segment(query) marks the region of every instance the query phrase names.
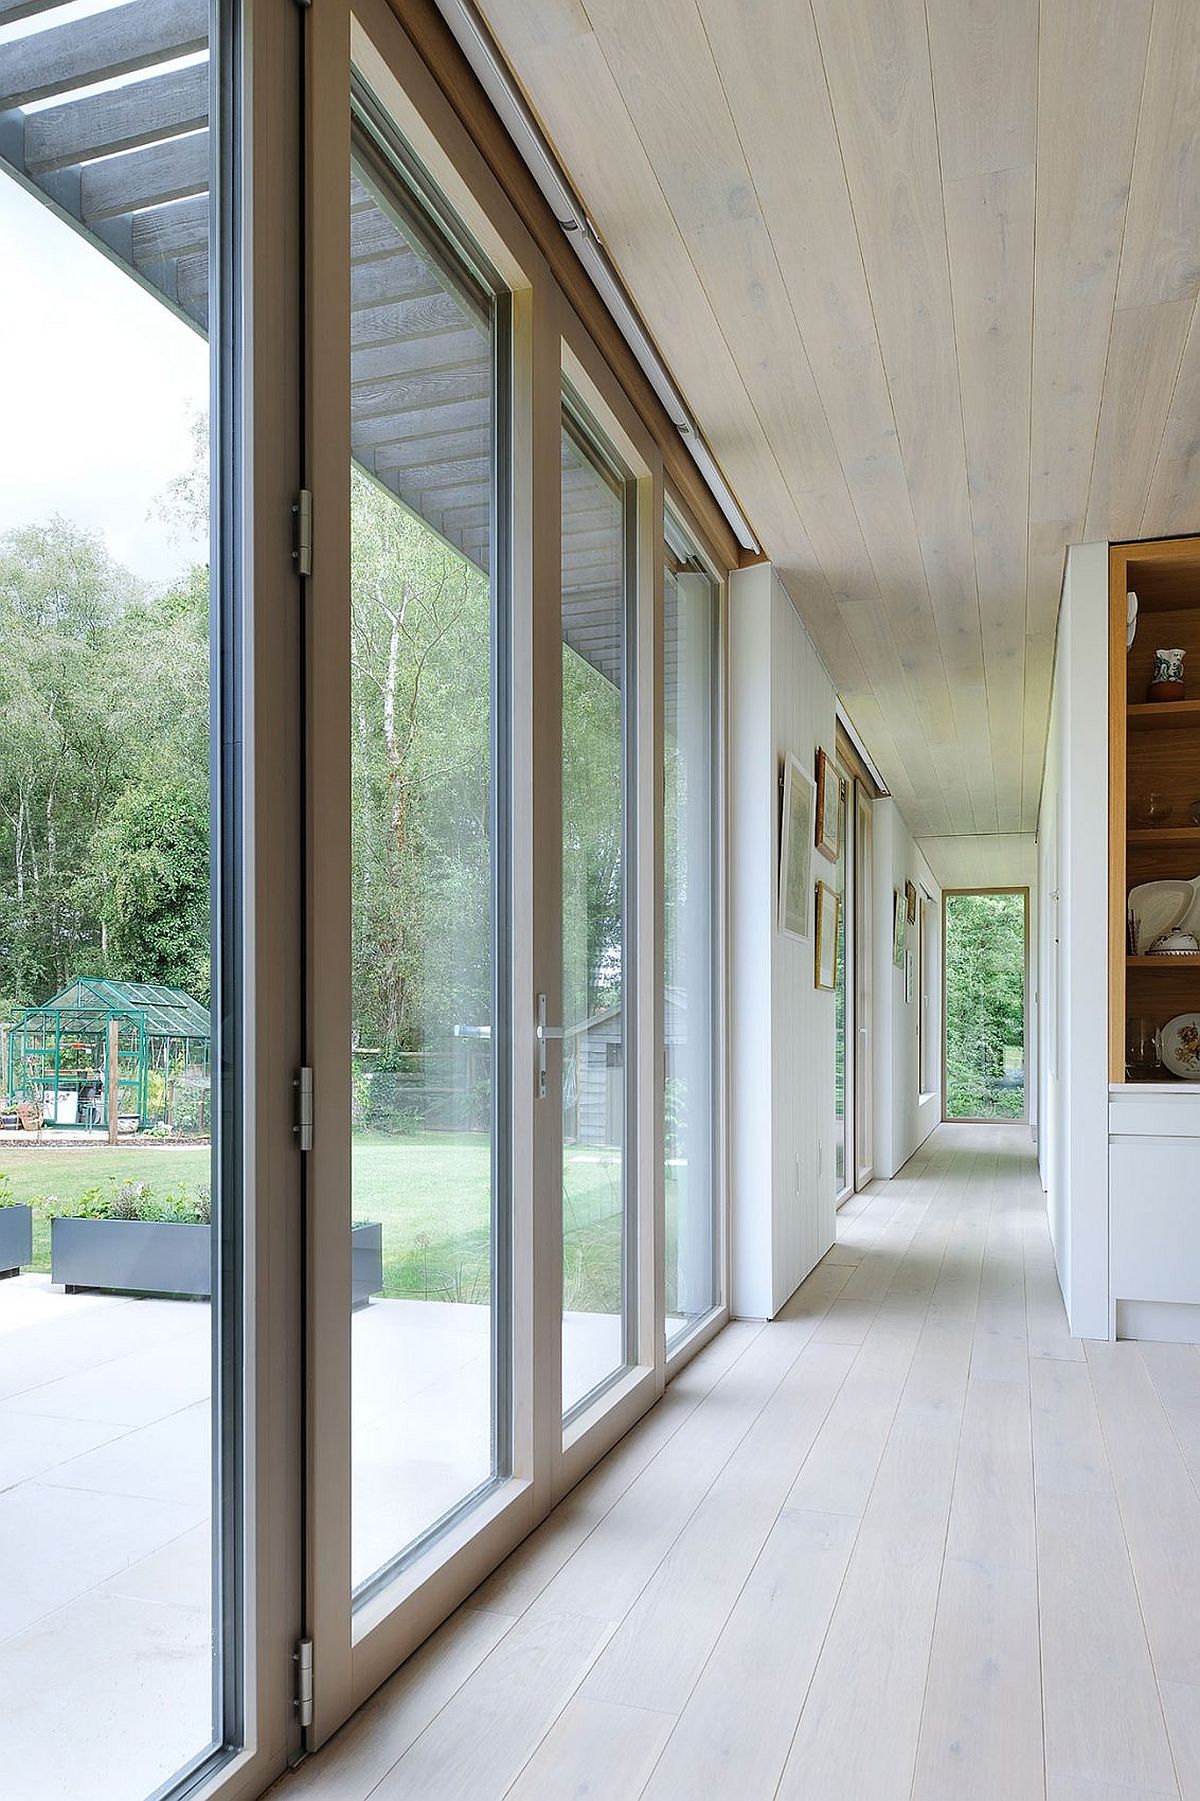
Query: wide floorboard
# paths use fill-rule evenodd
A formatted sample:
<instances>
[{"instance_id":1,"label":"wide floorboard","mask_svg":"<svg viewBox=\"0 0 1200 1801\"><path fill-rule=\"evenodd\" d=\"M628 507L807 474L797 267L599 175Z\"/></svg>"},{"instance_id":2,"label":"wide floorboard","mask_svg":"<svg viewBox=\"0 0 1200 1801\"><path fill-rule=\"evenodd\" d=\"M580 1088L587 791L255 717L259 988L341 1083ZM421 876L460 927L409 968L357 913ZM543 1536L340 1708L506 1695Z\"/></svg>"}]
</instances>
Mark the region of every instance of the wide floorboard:
<instances>
[{"instance_id":1,"label":"wide floorboard","mask_svg":"<svg viewBox=\"0 0 1200 1801\"><path fill-rule=\"evenodd\" d=\"M897 1178L855 1197L840 1213L838 1243L773 1324L734 1323L680 1374L661 1403L339 1735L272 1791L280 1801L398 1801L398 1797L688 1800L798 1796L820 1801L1200 1801L1200 1349L1071 1339L1058 1293L1035 1162L1024 1127L941 1127Z\"/></svg>"}]
</instances>

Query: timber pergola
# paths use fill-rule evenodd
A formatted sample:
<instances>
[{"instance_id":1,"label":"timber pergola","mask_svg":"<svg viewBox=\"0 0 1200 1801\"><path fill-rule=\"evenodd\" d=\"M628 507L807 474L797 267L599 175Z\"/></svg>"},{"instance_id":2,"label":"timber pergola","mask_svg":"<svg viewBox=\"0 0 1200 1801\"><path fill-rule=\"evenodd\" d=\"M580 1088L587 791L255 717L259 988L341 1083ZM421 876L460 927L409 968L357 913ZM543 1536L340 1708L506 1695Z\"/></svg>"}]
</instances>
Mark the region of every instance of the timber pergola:
<instances>
[{"instance_id":1,"label":"timber pergola","mask_svg":"<svg viewBox=\"0 0 1200 1801\"><path fill-rule=\"evenodd\" d=\"M0 26L36 20L36 28L4 44L0 64L0 166L195 330L206 336L209 317L209 12L207 0L132 0L84 18L64 18L62 0L0 0ZM487 322L463 292L454 292L388 201L387 184L372 179L370 159L359 165L351 199L351 444L355 462L481 570L489 569L492 526L492 351ZM585 475L564 466L564 488L586 490L564 506L564 637L587 661L613 679L622 661L612 622L622 574L602 519L588 513Z\"/></svg>"}]
</instances>

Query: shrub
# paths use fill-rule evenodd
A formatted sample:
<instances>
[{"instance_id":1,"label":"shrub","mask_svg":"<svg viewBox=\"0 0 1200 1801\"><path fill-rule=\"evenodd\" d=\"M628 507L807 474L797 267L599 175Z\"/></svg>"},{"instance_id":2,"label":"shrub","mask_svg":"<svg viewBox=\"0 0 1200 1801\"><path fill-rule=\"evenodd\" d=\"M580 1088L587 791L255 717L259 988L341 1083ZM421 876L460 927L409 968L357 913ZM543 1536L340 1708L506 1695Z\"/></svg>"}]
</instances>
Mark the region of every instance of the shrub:
<instances>
[{"instance_id":1,"label":"shrub","mask_svg":"<svg viewBox=\"0 0 1200 1801\"><path fill-rule=\"evenodd\" d=\"M177 1191L156 1195L150 1184L143 1181L118 1182L112 1177L106 1186L96 1185L83 1190L74 1202L63 1202L54 1196L39 1197L40 1204L47 1213L65 1217L135 1220L163 1223L211 1224L211 1201L208 1187L202 1184L194 1195L184 1183Z\"/></svg>"}]
</instances>

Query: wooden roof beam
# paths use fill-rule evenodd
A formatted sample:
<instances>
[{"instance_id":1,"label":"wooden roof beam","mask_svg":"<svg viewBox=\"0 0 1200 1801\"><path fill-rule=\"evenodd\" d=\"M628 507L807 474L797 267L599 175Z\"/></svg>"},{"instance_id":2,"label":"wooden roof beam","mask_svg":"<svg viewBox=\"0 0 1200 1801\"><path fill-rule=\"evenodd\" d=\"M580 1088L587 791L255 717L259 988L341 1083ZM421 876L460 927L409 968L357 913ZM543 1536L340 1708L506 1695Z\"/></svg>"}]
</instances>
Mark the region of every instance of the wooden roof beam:
<instances>
[{"instance_id":1,"label":"wooden roof beam","mask_svg":"<svg viewBox=\"0 0 1200 1801\"><path fill-rule=\"evenodd\" d=\"M25 122L24 147L26 169L33 175L139 147L205 127L209 116L209 65L205 62L155 75L116 89L61 103L30 114Z\"/></svg>"},{"instance_id":2,"label":"wooden roof beam","mask_svg":"<svg viewBox=\"0 0 1200 1801\"><path fill-rule=\"evenodd\" d=\"M0 111L23 106L207 48L209 21L207 0L131 0L125 5L91 15L6 43L0 69Z\"/></svg>"},{"instance_id":3,"label":"wooden roof beam","mask_svg":"<svg viewBox=\"0 0 1200 1801\"><path fill-rule=\"evenodd\" d=\"M81 215L85 224L207 194L210 171L210 142L207 128L187 136L156 143L83 167L81 175Z\"/></svg>"}]
</instances>

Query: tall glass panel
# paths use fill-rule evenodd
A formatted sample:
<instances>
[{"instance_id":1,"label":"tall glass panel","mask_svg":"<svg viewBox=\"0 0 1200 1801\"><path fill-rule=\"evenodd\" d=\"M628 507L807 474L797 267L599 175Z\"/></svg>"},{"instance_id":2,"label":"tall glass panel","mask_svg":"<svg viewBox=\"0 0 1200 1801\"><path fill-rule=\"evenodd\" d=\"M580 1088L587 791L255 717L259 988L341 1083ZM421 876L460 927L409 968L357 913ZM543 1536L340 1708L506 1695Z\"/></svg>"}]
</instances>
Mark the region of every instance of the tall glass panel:
<instances>
[{"instance_id":1,"label":"tall glass panel","mask_svg":"<svg viewBox=\"0 0 1200 1801\"><path fill-rule=\"evenodd\" d=\"M208 7L45 3L6 8L0 40L0 931L0 1493L0 1787L8 1801L136 1801L213 1760L239 1737L239 1694L223 1648L236 1640L237 1543L219 1524L237 1519L240 1224L236 1124L225 1105L237 1087L237 918L214 919L212 893L238 890L219 848L235 850L235 820L220 813L223 730L237 734L237 696L214 685L235 593L209 528L210 396L221 310L216 279L233 213L213 231L208 197L218 153Z\"/></svg>"},{"instance_id":2,"label":"tall glass panel","mask_svg":"<svg viewBox=\"0 0 1200 1801\"><path fill-rule=\"evenodd\" d=\"M715 1058L716 706L718 619L716 585L700 569L667 567L664 598L664 1118L666 1253L666 1332L668 1346L718 1303L716 1138L717 1096Z\"/></svg>"},{"instance_id":3,"label":"tall glass panel","mask_svg":"<svg viewBox=\"0 0 1200 1801\"><path fill-rule=\"evenodd\" d=\"M625 999L626 963L626 744L628 551L633 511L624 474L572 405L567 405L562 432L563 946L563 1404L566 1415L627 1363L627 1279Z\"/></svg>"},{"instance_id":4,"label":"tall glass panel","mask_svg":"<svg viewBox=\"0 0 1200 1801\"><path fill-rule=\"evenodd\" d=\"M849 878L850 854L847 804L853 791L849 777L839 769L840 780L838 842L839 846L833 885L841 900L835 971L835 1076L834 1123L835 1195L842 1200L852 1188L849 1130L850 1114L847 1104L848 1091L853 1081L848 1034L848 940L851 927Z\"/></svg>"},{"instance_id":5,"label":"tall glass panel","mask_svg":"<svg viewBox=\"0 0 1200 1801\"><path fill-rule=\"evenodd\" d=\"M499 1348L503 1215L503 1019L497 1015L498 783L495 756L500 657L497 533L505 326L503 306L383 121L366 104L358 119L351 199L351 563L353 1040L352 1243L352 1581L358 1596L503 1474L505 1452L498 1424L506 1377Z\"/></svg>"},{"instance_id":6,"label":"tall glass panel","mask_svg":"<svg viewBox=\"0 0 1200 1801\"><path fill-rule=\"evenodd\" d=\"M1025 958L1026 897L1023 890L988 893L954 892L945 895L945 1112L947 1119L1021 1119L1025 1112Z\"/></svg>"}]
</instances>

